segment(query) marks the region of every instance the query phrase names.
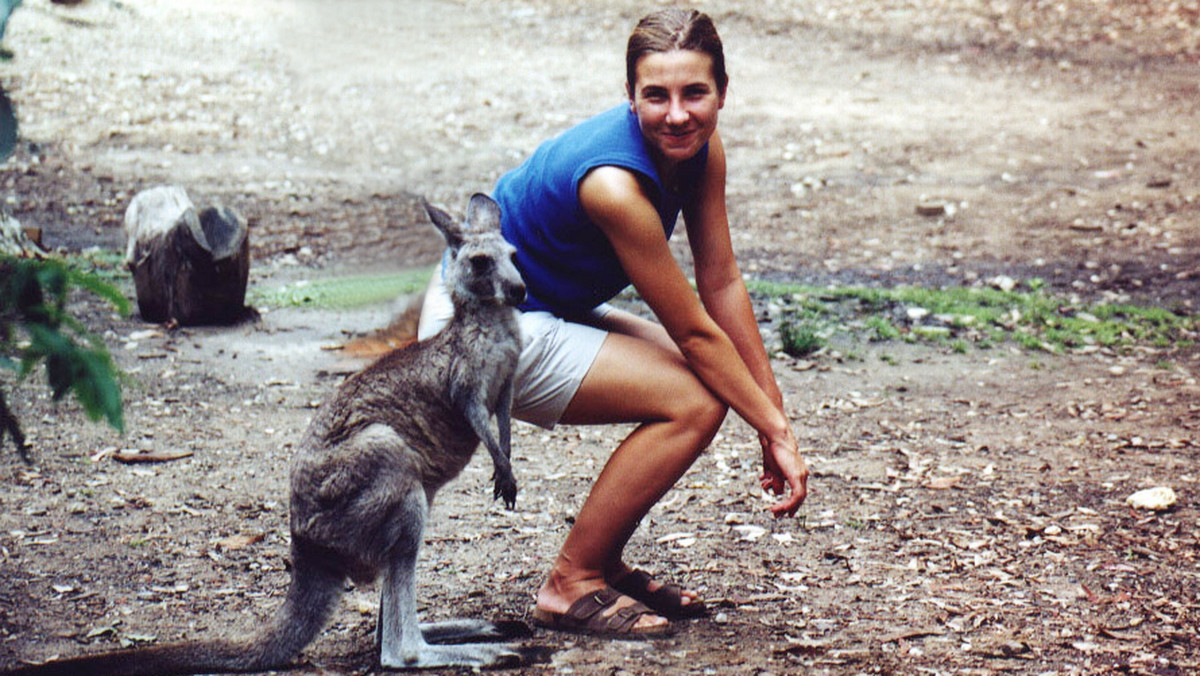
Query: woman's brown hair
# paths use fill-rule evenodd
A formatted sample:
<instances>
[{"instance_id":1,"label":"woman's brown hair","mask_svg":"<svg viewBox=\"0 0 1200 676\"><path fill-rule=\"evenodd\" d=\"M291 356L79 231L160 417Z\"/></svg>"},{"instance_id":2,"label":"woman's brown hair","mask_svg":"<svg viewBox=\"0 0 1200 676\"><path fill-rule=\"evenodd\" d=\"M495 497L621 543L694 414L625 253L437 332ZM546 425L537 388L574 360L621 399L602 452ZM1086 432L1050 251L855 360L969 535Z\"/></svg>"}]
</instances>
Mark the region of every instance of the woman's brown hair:
<instances>
[{"instance_id":1,"label":"woman's brown hair","mask_svg":"<svg viewBox=\"0 0 1200 676\"><path fill-rule=\"evenodd\" d=\"M708 54L712 60L713 75L720 95L724 95L728 82L722 43L710 17L698 11L679 8L667 8L648 15L639 22L628 40L626 56L627 82L631 98L635 92L636 66L639 60L646 55L677 50L692 50Z\"/></svg>"}]
</instances>

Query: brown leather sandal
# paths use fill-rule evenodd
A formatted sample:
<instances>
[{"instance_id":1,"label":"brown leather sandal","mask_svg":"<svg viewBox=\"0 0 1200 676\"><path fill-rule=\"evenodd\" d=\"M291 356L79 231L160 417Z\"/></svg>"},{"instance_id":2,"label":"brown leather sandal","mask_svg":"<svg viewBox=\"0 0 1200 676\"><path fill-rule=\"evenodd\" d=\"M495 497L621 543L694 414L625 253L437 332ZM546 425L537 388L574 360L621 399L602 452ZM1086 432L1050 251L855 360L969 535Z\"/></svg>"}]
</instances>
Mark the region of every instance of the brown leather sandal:
<instances>
[{"instance_id":1,"label":"brown leather sandal","mask_svg":"<svg viewBox=\"0 0 1200 676\"><path fill-rule=\"evenodd\" d=\"M639 628L635 626L641 616L657 614L639 601L606 615L607 611L625 595L611 587L605 588L585 595L573 603L566 613L556 613L539 609L534 610L533 617L536 624L545 628L562 631L603 636L635 636L662 635L672 632L670 624L646 628Z\"/></svg>"},{"instance_id":2,"label":"brown leather sandal","mask_svg":"<svg viewBox=\"0 0 1200 676\"><path fill-rule=\"evenodd\" d=\"M688 603L683 603L683 589L676 584L664 583L656 591L650 591L650 585L654 578L649 572L635 569L611 583L613 588L644 604L657 614L671 620L696 618L706 615L708 611L704 602L697 599L690 599Z\"/></svg>"}]
</instances>

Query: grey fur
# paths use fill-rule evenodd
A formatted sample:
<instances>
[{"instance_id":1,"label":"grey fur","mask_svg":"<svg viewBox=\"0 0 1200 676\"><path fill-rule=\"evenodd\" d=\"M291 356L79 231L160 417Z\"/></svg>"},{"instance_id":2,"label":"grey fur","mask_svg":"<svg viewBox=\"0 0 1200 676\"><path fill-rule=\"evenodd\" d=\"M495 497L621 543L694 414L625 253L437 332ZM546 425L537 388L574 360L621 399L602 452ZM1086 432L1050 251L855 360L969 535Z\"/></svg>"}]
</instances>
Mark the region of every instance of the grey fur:
<instances>
[{"instance_id":1,"label":"grey fur","mask_svg":"<svg viewBox=\"0 0 1200 676\"><path fill-rule=\"evenodd\" d=\"M260 671L285 666L318 634L332 611L347 577L362 583L383 576L379 637L381 665L390 668L483 667L521 662L524 651L510 644L492 642L504 633L489 622L465 620L418 625L415 594L416 560L428 511L436 492L462 471L482 439L494 463L494 495L512 507L518 490L510 464L510 414L514 370L521 347L515 307L524 299L525 287L512 261L513 248L499 234L499 207L489 198L479 193L471 198L466 221L460 224L440 209L427 205L427 212L450 246L445 280L456 314L443 331L428 340L390 353L346 381L319 410L301 441L291 474L292 581L285 601L263 633L245 642L213 641L183 643L76 658L9 672L14 674L151 675ZM494 413L498 432L490 428Z\"/></svg>"}]
</instances>

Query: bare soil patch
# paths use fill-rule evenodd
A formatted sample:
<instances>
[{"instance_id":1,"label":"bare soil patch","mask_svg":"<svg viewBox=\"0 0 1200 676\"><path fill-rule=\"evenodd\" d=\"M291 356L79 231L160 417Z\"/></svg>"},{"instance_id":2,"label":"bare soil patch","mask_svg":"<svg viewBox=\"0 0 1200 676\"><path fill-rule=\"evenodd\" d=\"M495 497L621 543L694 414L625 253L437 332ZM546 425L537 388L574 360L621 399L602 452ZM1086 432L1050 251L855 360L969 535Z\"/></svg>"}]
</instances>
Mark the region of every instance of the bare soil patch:
<instances>
[{"instance_id":1,"label":"bare soil patch","mask_svg":"<svg viewBox=\"0 0 1200 676\"><path fill-rule=\"evenodd\" d=\"M808 363L780 357L776 367L816 476L802 519L772 522L756 489L759 455L749 428L732 418L706 455L646 521L630 548L630 560L694 586L716 605L713 617L688 623L669 640L609 642L538 632L532 640L558 651L530 673L1110 673L1183 674L1200 670L1199 388L1197 351L1173 345L1055 355L1001 348L963 352L901 343L838 344ZM721 128L730 154L729 203L743 269L752 277L822 284L977 284L997 274L1043 279L1067 300L1139 302L1196 314L1200 272L1198 16L1195 2L738 1L700 6L714 15L726 42L733 81ZM250 218L253 284L431 264L440 244L417 207L422 197L457 210L551 134L620 100L623 39L646 5L618 0L567 5L539 0L436 1L86 2L74 8L28 0L14 14L4 42L16 55L0 72L22 124L21 148L0 170L5 206L56 249L119 248L122 212L137 190L165 181L184 185L197 203L221 201ZM35 446L37 466L23 466L11 452L0 466L0 665L174 638L246 633L275 607L288 577L286 465L314 407L358 363L329 348L386 323L392 310L269 310L255 324L167 331L80 299L78 308L128 374L125 437L85 421L73 403L52 405L40 384L1 381ZM521 492L514 512L491 504L486 462L477 462L438 498L420 571L426 615L528 619L534 591L621 428L519 428L513 455ZM376 588L352 588L330 627L302 656L294 673L375 673ZM1134 511L1123 503L1132 491L1169 484L1180 498L1169 512ZM157 465L122 465L110 457L123 448L192 451L189 458ZM917 213L930 201L947 207L939 216Z\"/></svg>"}]
</instances>

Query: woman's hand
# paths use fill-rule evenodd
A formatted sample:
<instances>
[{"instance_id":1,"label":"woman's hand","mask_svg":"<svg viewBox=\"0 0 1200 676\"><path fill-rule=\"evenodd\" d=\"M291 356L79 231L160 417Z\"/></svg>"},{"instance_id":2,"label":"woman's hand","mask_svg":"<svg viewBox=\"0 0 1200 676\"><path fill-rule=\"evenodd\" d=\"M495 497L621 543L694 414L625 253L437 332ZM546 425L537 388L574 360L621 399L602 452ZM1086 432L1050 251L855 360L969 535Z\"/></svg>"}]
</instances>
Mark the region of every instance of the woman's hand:
<instances>
[{"instance_id":1,"label":"woman's hand","mask_svg":"<svg viewBox=\"0 0 1200 676\"><path fill-rule=\"evenodd\" d=\"M806 463L799 451L796 441L789 429L784 437L771 439L764 435L759 435L763 448L763 458L764 470L760 480L763 489L783 498L769 507L775 517L794 516L807 496L807 483L809 471Z\"/></svg>"}]
</instances>

